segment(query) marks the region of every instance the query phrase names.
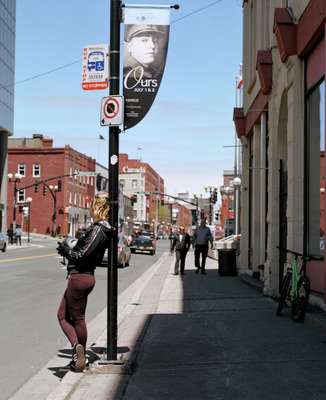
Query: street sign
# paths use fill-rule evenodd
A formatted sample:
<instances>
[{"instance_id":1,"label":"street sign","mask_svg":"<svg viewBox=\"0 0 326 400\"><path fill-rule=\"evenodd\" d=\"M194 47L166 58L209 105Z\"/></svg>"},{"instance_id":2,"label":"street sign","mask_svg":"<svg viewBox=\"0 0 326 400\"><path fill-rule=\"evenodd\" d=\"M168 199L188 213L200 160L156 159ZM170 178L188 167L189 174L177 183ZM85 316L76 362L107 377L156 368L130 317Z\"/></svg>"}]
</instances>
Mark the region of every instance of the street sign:
<instances>
[{"instance_id":1,"label":"street sign","mask_svg":"<svg viewBox=\"0 0 326 400\"><path fill-rule=\"evenodd\" d=\"M82 88L85 90L99 90L108 88L109 84L109 64L108 62L109 48L108 44L101 44L97 45L92 45L88 46L83 49L82 76Z\"/></svg>"},{"instance_id":2,"label":"street sign","mask_svg":"<svg viewBox=\"0 0 326 400\"><path fill-rule=\"evenodd\" d=\"M100 122L101 126L116 126L123 125L124 115L124 100L123 96L115 95L111 95L113 96L103 97L101 104L101 115Z\"/></svg>"},{"instance_id":3,"label":"street sign","mask_svg":"<svg viewBox=\"0 0 326 400\"><path fill-rule=\"evenodd\" d=\"M75 176L97 176L97 172L89 171L78 171L78 172L73 175Z\"/></svg>"}]
</instances>

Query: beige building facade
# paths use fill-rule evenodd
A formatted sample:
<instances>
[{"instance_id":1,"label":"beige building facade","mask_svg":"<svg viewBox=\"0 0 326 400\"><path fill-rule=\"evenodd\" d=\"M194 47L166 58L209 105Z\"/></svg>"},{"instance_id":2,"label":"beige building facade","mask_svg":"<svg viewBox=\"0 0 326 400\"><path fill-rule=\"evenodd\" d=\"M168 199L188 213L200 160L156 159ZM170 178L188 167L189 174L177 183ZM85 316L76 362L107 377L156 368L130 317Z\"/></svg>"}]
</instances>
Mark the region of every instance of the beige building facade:
<instances>
[{"instance_id":1,"label":"beige building facade","mask_svg":"<svg viewBox=\"0 0 326 400\"><path fill-rule=\"evenodd\" d=\"M325 172L324 154L325 146L325 96L326 46L325 42L326 4L324 0L248 0L243 2L244 35L243 40L243 107L234 109L234 120L238 136L242 144L242 161L243 169L241 195L241 222L242 232L240 261L241 273L250 274L263 282L265 295L277 296L281 279L290 256L277 247L289 249L302 253L324 256L324 238L325 216L324 212ZM324 261L313 261L308 264L308 273L314 293L324 301L326 290L326 269Z\"/></svg>"}]
</instances>

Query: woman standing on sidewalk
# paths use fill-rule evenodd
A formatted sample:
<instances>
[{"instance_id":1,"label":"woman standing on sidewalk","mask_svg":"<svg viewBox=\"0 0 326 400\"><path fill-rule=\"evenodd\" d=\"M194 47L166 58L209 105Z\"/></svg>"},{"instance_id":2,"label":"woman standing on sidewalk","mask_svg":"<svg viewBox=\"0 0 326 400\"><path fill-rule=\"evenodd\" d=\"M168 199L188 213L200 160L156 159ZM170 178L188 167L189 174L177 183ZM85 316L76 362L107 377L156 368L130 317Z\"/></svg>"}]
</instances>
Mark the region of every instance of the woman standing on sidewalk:
<instances>
[{"instance_id":1,"label":"woman standing on sidewalk","mask_svg":"<svg viewBox=\"0 0 326 400\"><path fill-rule=\"evenodd\" d=\"M87 329L85 319L85 314L88 296L93 289L95 284L94 271L97 265L101 264L105 250L108 246L108 241L111 230L109 223L107 222L109 210L109 202L106 194L99 194L93 199L90 212L93 220L92 224L78 240L73 248L70 248L66 242L58 242L59 245L57 249L58 253L68 260L68 282L66 290L60 304L57 315L61 327L71 344L73 348L72 360L70 364L71 369L77 372L82 372L86 365L86 359L85 354L87 338Z\"/></svg>"}]
</instances>

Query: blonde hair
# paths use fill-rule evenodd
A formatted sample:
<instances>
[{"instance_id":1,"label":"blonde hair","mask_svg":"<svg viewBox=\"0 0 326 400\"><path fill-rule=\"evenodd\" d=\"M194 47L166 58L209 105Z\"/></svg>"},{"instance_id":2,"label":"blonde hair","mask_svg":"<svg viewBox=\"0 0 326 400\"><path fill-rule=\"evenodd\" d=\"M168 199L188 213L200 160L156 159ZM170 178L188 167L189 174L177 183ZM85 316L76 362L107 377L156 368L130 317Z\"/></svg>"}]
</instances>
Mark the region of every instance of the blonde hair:
<instances>
[{"instance_id":1,"label":"blonde hair","mask_svg":"<svg viewBox=\"0 0 326 400\"><path fill-rule=\"evenodd\" d=\"M92 214L93 212L94 221L105 220L107 220L109 215L109 208L110 210L109 203L109 199L107 193L103 193L99 192L94 198L91 204Z\"/></svg>"}]
</instances>

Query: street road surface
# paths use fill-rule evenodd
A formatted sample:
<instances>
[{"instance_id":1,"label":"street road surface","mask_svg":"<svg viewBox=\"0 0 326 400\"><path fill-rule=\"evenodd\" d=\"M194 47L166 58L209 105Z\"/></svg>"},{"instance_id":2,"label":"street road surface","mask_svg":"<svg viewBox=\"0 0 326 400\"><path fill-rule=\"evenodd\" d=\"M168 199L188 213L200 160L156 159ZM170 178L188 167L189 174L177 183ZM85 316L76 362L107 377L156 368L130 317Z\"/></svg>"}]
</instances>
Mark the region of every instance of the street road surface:
<instances>
[{"instance_id":1,"label":"street road surface","mask_svg":"<svg viewBox=\"0 0 326 400\"><path fill-rule=\"evenodd\" d=\"M1 323L0 336L1 349L0 378L0 400L6 400L55 355L67 342L58 324L56 314L58 306L66 286L66 270L56 252L56 241L50 238L33 239L33 246L26 248L15 248L0 254L0 319ZM169 244L167 240L159 240L157 248L156 256L132 254L129 268L119 269L118 288L119 294L125 290L155 262L163 252L168 250ZM89 298L87 312L87 322L95 317L106 307L107 297L106 293L107 277L107 267L98 267L96 271L96 286Z\"/></svg>"}]
</instances>

